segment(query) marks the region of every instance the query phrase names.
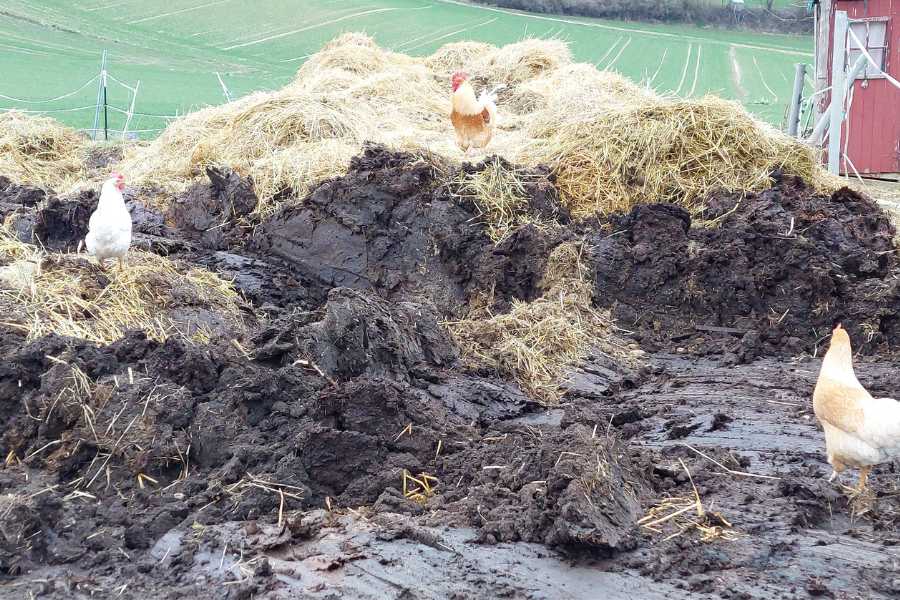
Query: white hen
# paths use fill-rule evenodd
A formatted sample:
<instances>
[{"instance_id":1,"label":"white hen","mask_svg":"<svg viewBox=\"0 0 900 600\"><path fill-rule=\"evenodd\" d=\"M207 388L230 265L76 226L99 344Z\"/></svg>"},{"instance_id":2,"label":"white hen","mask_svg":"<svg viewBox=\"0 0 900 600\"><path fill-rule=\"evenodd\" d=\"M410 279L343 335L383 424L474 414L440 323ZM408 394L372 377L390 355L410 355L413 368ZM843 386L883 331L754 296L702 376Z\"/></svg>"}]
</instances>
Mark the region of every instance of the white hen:
<instances>
[{"instance_id":1,"label":"white hen","mask_svg":"<svg viewBox=\"0 0 900 600\"><path fill-rule=\"evenodd\" d=\"M118 258L120 268L122 267L123 259L131 245L132 235L132 220L121 192L124 188L124 177L118 173L114 175L103 184L97 209L92 214L89 221L89 229L85 242L88 252L97 258L102 269L105 258Z\"/></svg>"},{"instance_id":2,"label":"white hen","mask_svg":"<svg viewBox=\"0 0 900 600\"><path fill-rule=\"evenodd\" d=\"M852 353L849 334L839 325L834 329L830 346L823 360L819 377L814 392L814 411L824 429L828 461L834 469L832 479L847 467L858 468L860 472L858 491L865 488L869 471L876 464L900 458L900 403L890 398L873 398L863 387L855 376L852 361Z\"/></svg>"}]
</instances>

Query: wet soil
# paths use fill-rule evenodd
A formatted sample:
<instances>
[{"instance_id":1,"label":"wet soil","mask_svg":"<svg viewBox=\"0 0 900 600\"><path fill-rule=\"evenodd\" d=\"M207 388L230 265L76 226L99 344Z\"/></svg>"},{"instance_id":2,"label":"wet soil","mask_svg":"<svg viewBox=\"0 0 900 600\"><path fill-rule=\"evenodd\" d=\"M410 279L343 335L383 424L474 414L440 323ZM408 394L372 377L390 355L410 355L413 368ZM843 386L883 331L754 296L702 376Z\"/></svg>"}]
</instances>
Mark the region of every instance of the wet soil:
<instances>
[{"instance_id":1,"label":"wet soil","mask_svg":"<svg viewBox=\"0 0 900 600\"><path fill-rule=\"evenodd\" d=\"M590 406L596 420L609 423L626 441L634 459L647 465L652 489L645 502L672 497L692 497L694 484L705 508L732 523L737 539L703 544L698 532L680 534L666 542L661 535L645 532L650 542L623 559L623 566L691 591L729 598L807 597L868 598L896 596L900 582L897 521L900 517L896 466L880 465L873 480L874 503L850 503L848 490L826 480L831 472L822 450L822 436L812 411L811 394L821 361L811 358L788 360L765 358L735 367L724 360L657 354L652 361L653 377L639 388L620 392L612 402ZM856 365L862 383L876 395L895 393L900 381L894 362L877 359ZM845 474L841 484L855 486L854 475Z\"/></svg>"},{"instance_id":2,"label":"wet soil","mask_svg":"<svg viewBox=\"0 0 900 600\"><path fill-rule=\"evenodd\" d=\"M322 297L334 286L370 290L387 299L427 299L437 304L445 315L460 317L467 311L472 294L492 289L497 309L505 310L512 299L532 299L548 254L563 239L544 235L533 228L525 228L496 247L478 224L479 214L472 204L458 201L445 176L435 166L409 154L392 152L372 145L352 162L348 175L323 184L300 205L287 208L255 229L249 249L287 263L312 290L319 290ZM557 196L546 191L553 188L545 172L537 172L530 186L535 195L534 205L544 216L567 220Z\"/></svg>"},{"instance_id":3,"label":"wet soil","mask_svg":"<svg viewBox=\"0 0 900 600\"><path fill-rule=\"evenodd\" d=\"M447 524L477 526L483 542L524 541L592 549L603 555L634 546L633 523L639 513L640 480L611 444L592 437L589 427L549 428L514 421L533 405L513 386L448 370L457 359L430 309L409 303L390 304L361 291L338 287L331 293L322 318L294 328L296 342L276 350L277 341L263 345L264 360L247 359L232 346L196 347L174 341L158 344L135 333L105 348L50 336L21 347L0 366L0 415L7 424L0 442L14 457L0 476L6 495L2 570L14 576L47 566L102 564L116 568L122 577L141 579L141 566L123 556L143 556L171 528L270 518L274 511L297 511L330 504L335 507L375 506L375 510L415 516L437 511ZM441 492L423 506L403 496L405 472L428 482Z\"/></svg>"},{"instance_id":4,"label":"wet soil","mask_svg":"<svg viewBox=\"0 0 900 600\"><path fill-rule=\"evenodd\" d=\"M608 226L614 233L597 233L594 239L597 297L627 329L636 330L646 349L688 347L695 351L710 350L729 353L734 361L746 360L767 352L812 352L837 322L843 322L864 353L896 351L900 344L900 281L895 277L898 263L893 241L896 232L889 217L871 201L844 187L830 196L818 195L799 180L783 179L771 190L743 198L727 194L709 198L706 222L694 224L682 208L670 205L640 205L628 214L613 218Z\"/></svg>"},{"instance_id":5,"label":"wet soil","mask_svg":"<svg viewBox=\"0 0 900 600\"><path fill-rule=\"evenodd\" d=\"M221 250L238 245L247 232L246 223L240 220L250 215L258 203L251 179L242 178L232 170L228 169L208 167L206 171L208 183L197 183L175 199L168 212L168 219L184 236L208 249Z\"/></svg>"},{"instance_id":6,"label":"wet soil","mask_svg":"<svg viewBox=\"0 0 900 600\"><path fill-rule=\"evenodd\" d=\"M232 276L256 312L248 330L217 336L207 344L151 341L136 331L107 346L53 336L32 340L0 323L0 454L0 598L472 598L791 598L874 598L900 595L897 477L893 465L881 465L870 478L875 500L852 502L838 483L831 483L810 401L819 361L806 355L834 320L843 320L863 350L857 373L872 392L892 396L900 379L889 357L897 341L893 321L897 275L890 223L875 205L847 190L822 198L795 180L746 198L714 196L703 224L673 206L652 205L593 223L570 223L546 174L534 173L533 208L560 228L521 227L497 246L487 238L475 208L455 196L446 173L413 156L373 146L355 160L349 174L322 185L304 201L257 222L252 182L217 168L161 215L130 196L136 245ZM495 312L536 296L547 255L558 243L588 233L599 304L610 309L648 353L645 367L636 371L592 355L570 376L560 405L541 407L512 383L465 367L441 322L460 315L476 299L493 296ZM52 248L74 251L95 195L63 198L0 181L0 204L21 220L20 232ZM649 529L637 523L648 512L659 520L663 504L700 497L705 513L690 509Z\"/></svg>"}]
</instances>

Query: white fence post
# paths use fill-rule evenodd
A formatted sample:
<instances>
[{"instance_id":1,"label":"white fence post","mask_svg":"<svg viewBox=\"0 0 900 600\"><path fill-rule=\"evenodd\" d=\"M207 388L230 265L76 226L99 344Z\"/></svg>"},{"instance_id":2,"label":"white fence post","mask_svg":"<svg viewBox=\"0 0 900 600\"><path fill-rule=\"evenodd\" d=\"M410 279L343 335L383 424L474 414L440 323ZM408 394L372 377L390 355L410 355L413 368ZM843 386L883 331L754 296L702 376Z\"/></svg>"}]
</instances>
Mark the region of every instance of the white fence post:
<instances>
[{"instance_id":1,"label":"white fence post","mask_svg":"<svg viewBox=\"0 0 900 600\"><path fill-rule=\"evenodd\" d=\"M122 137L123 142L126 138L128 128L133 117L136 99L140 85L140 80L138 80L133 91L132 100L127 115L125 124L123 128Z\"/></svg>"},{"instance_id":2,"label":"white fence post","mask_svg":"<svg viewBox=\"0 0 900 600\"><path fill-rule=\"evenodd\" d=\"M98 89L94 119L91 131L92 133L92 139L96 140L99 124L100 108L104 87L106 83L105 78L107 55L107 52L104 48L102 55L100 73L100 79Z\"/></svg>"},{"instance_id":3,"label":"white fence post","mask_svg":"<svg viewBox=\"0 0 900 600\"><path fill-rule=\"evenodd\" d=\"M800 111L806 67L805 63L797 63L795 66L795 76L793 92L787 126L788 134L793 137L797 137L799 128L800 116Z\"/></svg>"},{"instance_id":4,"label":"white fence post","mask_svg":"<svg viewBox=\"0 0 900 600\"><path fill-rule=\"evenodd\" d=\"M834 33L832 51L831 96L829 135L828 148L828 166L830 173L839 174L841 153L841 134L845 96L845 75L847 31L849 26L848 17L846 11L836 11L834 21Z\"/></svg>"}]
</instances>

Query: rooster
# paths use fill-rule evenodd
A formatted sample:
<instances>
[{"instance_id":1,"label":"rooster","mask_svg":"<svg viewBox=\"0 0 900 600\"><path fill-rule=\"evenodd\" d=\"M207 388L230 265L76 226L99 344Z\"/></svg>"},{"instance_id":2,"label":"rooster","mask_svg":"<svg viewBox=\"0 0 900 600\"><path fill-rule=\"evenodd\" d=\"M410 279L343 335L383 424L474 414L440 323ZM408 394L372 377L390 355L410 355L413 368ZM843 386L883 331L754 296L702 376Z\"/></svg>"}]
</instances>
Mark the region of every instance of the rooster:
<instances>
[{"instance_id":1,"label":"rooster","mask_svg":"<svg viewBox=\"0 0 900 600\"><path fill-rule=\"evenodd\" d=\"M123 265L123 259L131 244L132 236L132 223L131 216L126 206L122 193L124 189L124 176L115 173L103 184L98 206L89 219L89 228L85 241L86 248L90 254L95 256L102 269L105 258L117 258L120 270Z\"/></svg>"},{"instance_id":2,"label":"rooster","mask_svg":"<svg viewBox=\"0 0 900 600\"><path fill-rule=\"evenodd\" d=\"M813 397L814 411L824 430L826 443L827 458L833 469L830 482L846 468L858 468L860 472L857 492L862 492L866 487L869 472L874 465L900 457L900 402L889 398L873 398L857 380L853 369L850 337L839 323L834 329L829 349L824 357Z\"/></svg>"},{"instance_id":3,"label":"rooster","mask_svg":"<svg viewBox=\"0 0 900 600\"><path fill-rule=\"evenodd\" d=\"M483 92L477 97L466 73L457 71L452 77L451 81L453 93L452 102L451 121L456 132L457 143L466 155L470 148L485 148L490 141L497 124L496 92L503 86L499 86L490 92Z\"/></svg>"}]
</instances>

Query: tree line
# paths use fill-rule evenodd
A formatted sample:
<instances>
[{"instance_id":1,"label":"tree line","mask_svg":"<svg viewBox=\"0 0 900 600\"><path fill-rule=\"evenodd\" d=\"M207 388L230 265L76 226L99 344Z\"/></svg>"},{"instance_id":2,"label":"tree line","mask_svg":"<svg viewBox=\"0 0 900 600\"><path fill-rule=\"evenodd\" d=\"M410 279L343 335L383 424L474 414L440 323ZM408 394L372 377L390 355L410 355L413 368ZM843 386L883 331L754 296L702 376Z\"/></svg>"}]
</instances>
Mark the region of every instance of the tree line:
<instances>
[{"instance_id":1,"label":"tree line","mask_svg":"<svg viewBox=\"0 0 900 600\"><path fill-rule=\"evenodd\" d=\"M731 28L742 28L787 33L811 33L813 28L812 15L807 13L805 5L794 5L787 7L775 7L775 0L747 0L743 3L736 3L731 0L474 0L477 2L512 9L543 13L584 16L610 19L661 22L680 22L701 25L712 25Z\"/></svg>"}]
</instances>

